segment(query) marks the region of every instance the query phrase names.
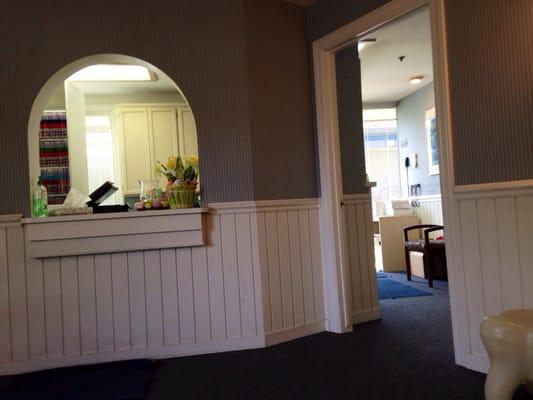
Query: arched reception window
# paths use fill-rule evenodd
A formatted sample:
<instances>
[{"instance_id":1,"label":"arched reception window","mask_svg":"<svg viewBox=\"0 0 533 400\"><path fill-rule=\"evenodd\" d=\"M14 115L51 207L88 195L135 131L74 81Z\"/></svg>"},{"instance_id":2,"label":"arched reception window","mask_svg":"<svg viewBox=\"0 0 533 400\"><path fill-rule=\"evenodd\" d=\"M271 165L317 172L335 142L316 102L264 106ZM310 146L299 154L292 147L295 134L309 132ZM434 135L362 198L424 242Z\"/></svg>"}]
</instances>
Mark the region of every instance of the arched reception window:
<instances>
[{"instance_id":1,"label":"arched reception window","mask_svg":"<svg viewBox=\"0 0 533 400\"><path fill-rule=\"evenodd\" d=\"M28 137L30 178L34 188L39 178L48 191L48 205L52 209L63 204L71 188L85 197L107 182L111 182L117 190L101 204L138 206L147 199L146 192L169 189L171 183L194 184L197 190L197 177L198 143L194 116L186 98L174 81L160 69L142 60L128 56L113 54L101 54L83 58L66 66L54 74L41 89L33 105L29 121ZM160 202L145 201L145 208L161 207ZM191 182L191 170L195 174ZM189 167L189 174L183 172Z\"/></svg>"}]
</instances>

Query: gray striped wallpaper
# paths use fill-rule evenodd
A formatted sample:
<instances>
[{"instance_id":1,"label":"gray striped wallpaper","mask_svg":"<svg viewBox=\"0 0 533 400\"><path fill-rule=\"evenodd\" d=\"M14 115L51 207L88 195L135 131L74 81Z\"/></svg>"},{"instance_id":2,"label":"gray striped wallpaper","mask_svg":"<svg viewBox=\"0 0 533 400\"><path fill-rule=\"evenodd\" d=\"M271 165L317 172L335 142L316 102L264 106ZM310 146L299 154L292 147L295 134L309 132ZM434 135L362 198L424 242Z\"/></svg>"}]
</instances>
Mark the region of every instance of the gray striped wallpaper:
<instances>
[{"instance_id":1,"label":"gray striped wallpaper","mask_svg":"<svg viewBox=\"0 0 533 400\"><path fill-rule=\"evenodd\" d=\"M357 50L355 46L351 46L336 54L337 95L338 99L339 128L341 155L343 194L357 194L368 193L368 189L365 185L366 180L365 173L364 142L362 112L360 61L357 56Z\"/></svg>"},{"instance_id":2,"label":"gray striped wallpaper","mask_svg":"<svg viewBox=\"0 0 533 400\"><path fill-rule=\"evenodd\" d=\"M448 28L448 43L453 136L455 158L456 184L472 184L527 179L533 179L533 0L470 0L466 2L461 0L446 0L446 9Z\"/></svg>"},{"instance_id":3,"label":"gray striped wallpaper","mask_svg":"<svg viewBox=\"0 0 533 400\"><path fill-rule=\"evenodd\" d=\"M317 197L316 183L317 175L314 156L315 150L312 116L310 77L310 62L307 51L307 25L305 8L292 5L286 2L278 2L270 0L247 1L245 7L246 21L248 67L248 82L250 125L252 142L254 189L255 198L264 200L282 198Z\"/></svg>"},{"instance_id":4,"label":"gray striped wallpaper","mask_svg":"<svg viewBox=\"0 0 533 400\"><path fill-rule=\"evenodd\" d=\"M341 147L341 159L343 190L345 194L367 193L369 189L364 186L365 178L364 146L362 131L362 111L359 64L356 60L351 58L348 50L337 55L336 60L339 124ZM307 9L309 46L317 39L358 18L378 7L388 2L388 0L320 0ZM314 127L316 133L316 120L314 120ZM314 103L314 91L312 95Z\"/></svg>"},{"instance_id":5,"label":"gray striped wallpaper","mask_svg":"<svg viewBox=\"0 0 533 400\"><path fill-rule=\"evenodd\" d=\"M371 11L388 2L390 0L320 0L308 8L309 35L311 42L362 16Z\"/></svg>"},{"instance_id":6,"label":"gray striped wallpaper","mask_svg":"<svg viewBox=\"0 0 533 400\"><path fill-rule=\"evenodd\" d=\"M0 178L4 189L1 195L0 213L27 211L28 206L27 139L27 121L34 98L47 79L60 68L77 59L91 54L106 53L126 54L143 59L159 67L175 80L187 97L197 120L204 196L207 201L249 200L253 198L246 84L246 60L243 9L241 0L230 0L222 2L204 0L186 1L160 0L147 2L136 0L98 0L89 2L21 0L4 5L0 17L0 34L2 38L0 72L0 118L2 125L0 155Z\"/></svg>"},{"instance_id":7,"label":"gray striped wallpaper","mask_svg":"<svg viewBox=\"0 0 533 400\"><path fill-rule=\"evenodd\" d=\"M446 10L452 114L454 155L457 185L528 179L533 178L533 0L445 0ZM388 0L321 0L308 9L309 34L310 42L385 4ZM348 113L359 112L360 107L355 98L352 107L347 109ZM339 87L350 83L350 78L340 76ZM348 116L340 115L340 122Z\"/></svg>"},{"instance_id":8,"label":"gray striped wallpaper","mask_svg":"<svg viewBox=\"0 0 533 400\"><path fill-rule=\"evenodd\" d=\"M189 100L197 122L204 199L209 202L254 200L253 170L247 75L250 66L247 58L244 4L256 0L154 0L149 2L138 0L96 0L89 2L76 2L64 0L49 0L41 1L22 0L3 3L0 15L0 60L0 118L2 122L0 154L0 214L29 212L29 192L27 150L27 122L34 98L47 79L66 64L91 54L108 53L125 54L148 61L166 72L181 88ZM302 63L300 51L297 65L292 65L290 55L278 54L279 64L276 69L266 70L262 79L275 82L280 71L293 68L307 80L308 58ZM316 185L310 179L301 186L287 187L280 193L259 193L262 198L306 197L316 192ZM309 144L310 133L305 129L297 134L292 145L302 150L305 168L315 169L307 160L315 155ZM305 104L310 99L299 83L299 91L292 93L292 102ZM300 107L297 121L308 127L312 125L308 109ZM278 155L285 163L299 165L298 156L286 162L287 152ZM305 35L305 25L299 24L291 32L295 35ZM274 27L283 19L267 21ZM281 94L291 92L288 86ZM275 109L264 112L282 112Z\"/></svg>"}]
</instances>

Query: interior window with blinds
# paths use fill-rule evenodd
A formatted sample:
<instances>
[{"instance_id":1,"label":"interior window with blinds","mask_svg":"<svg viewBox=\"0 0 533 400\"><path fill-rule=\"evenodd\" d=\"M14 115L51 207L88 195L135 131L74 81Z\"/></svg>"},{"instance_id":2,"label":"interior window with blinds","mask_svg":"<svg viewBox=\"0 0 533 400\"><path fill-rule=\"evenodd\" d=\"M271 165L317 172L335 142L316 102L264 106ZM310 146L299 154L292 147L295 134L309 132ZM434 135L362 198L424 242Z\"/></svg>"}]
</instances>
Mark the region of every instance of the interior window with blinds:
<instances>
[{"instance_id":1,"label":"interior window with blinds","mask_svg":"<svg viewBox=\"0 0 533 400\"><path fill-rule=\"evenodd\" d=\"M386 109L371 109L363 111L364 135L365 154L366 170L370 180L377 183L376 187L372 188L372 196L374 208L391 200L402 198L400 175L399 152L396 112L395 107ZM379 214L379 210L374 209L374 215Z\"/></svg>"}]
</instances>

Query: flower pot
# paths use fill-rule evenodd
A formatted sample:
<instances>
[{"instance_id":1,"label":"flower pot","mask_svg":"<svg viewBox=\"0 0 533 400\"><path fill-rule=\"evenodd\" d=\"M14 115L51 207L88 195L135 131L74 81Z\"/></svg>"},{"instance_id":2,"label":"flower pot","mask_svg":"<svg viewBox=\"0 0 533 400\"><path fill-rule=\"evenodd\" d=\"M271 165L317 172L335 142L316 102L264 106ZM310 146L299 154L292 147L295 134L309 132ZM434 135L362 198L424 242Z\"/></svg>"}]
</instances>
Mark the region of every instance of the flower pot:
<instances>
[{"instance_id":1,"label":"flower pot","mask_svg":"<svg viewBox=\"0 0 533 400\"><path fill-rule=\"evenodd\" d=\"M196 198L196 194L194 190L182 190L173 188L172 191L172 197L169 202L171 208L174 209L190 208L193 206L195 198Z\"/></svg>"}]
</instances>

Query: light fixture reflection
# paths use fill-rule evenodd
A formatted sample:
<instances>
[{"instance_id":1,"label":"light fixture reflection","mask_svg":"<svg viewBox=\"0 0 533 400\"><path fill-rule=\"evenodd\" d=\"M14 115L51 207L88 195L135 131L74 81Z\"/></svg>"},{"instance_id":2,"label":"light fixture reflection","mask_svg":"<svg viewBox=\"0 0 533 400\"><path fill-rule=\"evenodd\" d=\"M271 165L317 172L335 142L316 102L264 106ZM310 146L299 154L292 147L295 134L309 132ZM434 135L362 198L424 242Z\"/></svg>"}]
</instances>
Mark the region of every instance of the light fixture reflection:
<instances>
[{"instance_id":1,"label":"light fixture reflection","mask_svg":"<svg viewBox=\"0 0 533 400\"><path fill-rule=\"evenodd\" d=\"M137 65L104 64L99 64L86 67L70 76L67 80L72 81L151 81L155 80L155 74L151 73L146 67Z\"/></svg>"},{"instance_id":2,"label":"light fixture reflection","mask_svg":"<svg viewBox=\"0 0 533 400\"><path fill-rule=\"evenodd\" d=\"M424 77L425 76L417 76L410 78L409 82L414 85L417 85L421 83Z\"/></svg>"}]
</instances>

